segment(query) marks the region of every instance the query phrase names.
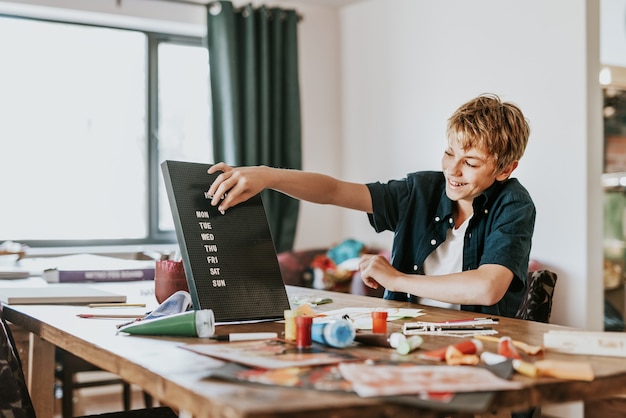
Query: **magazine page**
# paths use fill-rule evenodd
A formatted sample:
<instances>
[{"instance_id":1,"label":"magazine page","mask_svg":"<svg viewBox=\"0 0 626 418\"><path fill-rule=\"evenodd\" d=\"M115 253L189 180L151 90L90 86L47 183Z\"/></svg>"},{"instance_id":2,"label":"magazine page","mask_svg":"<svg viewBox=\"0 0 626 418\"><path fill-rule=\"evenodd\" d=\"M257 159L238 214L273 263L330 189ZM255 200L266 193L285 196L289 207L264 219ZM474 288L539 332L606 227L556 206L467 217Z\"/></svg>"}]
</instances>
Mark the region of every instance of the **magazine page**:
<instances>
[{"instance_id":1,"label":"magazine page","mask_svg":"<svg viewBox=\"0 0 626 418\"><path fill-rule=\"evenodd\" d=\"M295 345L284 340L276 339L260 340L222 343L217 342L211 343L189 344L181 345L182 348L201 354L253 367L265 369L333 364L341 362L358 360L360 359L346 352L332 351L321 345L315 344L309 349L298 349Z\"/></svg>"},{"instance_id":2,"label":"magazine page","mask_svg":"<svg viewBox=\"0 0 626 418\"><path fill-rule=\"evenodd\" d=\"M363 397L403 395L433 392L474 392L500 390L511 390L520 389L523 385L519 382L506 380L496 376L488 370L481 367L470 366L418 365L374 365L350 363L341 363L338 369L346 380L350 381L356 393Z\"/></svg>"}]
</instances>

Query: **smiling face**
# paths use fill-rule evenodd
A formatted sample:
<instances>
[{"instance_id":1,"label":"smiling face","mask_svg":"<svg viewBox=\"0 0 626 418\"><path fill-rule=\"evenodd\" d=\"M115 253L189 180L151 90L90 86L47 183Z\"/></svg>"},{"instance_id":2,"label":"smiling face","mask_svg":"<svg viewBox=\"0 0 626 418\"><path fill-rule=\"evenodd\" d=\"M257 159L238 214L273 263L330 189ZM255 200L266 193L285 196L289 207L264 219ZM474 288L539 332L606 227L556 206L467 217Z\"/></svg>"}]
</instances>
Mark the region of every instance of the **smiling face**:
<instances>
[{"instance_id":1,"label":"smiling face","mask_svg":"<svg viewBox=\"0 0 626 418\"><path fill-rule=\"evenodd\" d=\"M446 180L446 194L452 200L469 209L475 197L479 195L488 188L496 181L502 181L506 179L517 165L517 161L512 163L500 172L496 172L496 166L495 159L487 153L476 148L462 149L458 141L452 140L449 144L442 158L442 167Z\"/></svg>"},{"instance_id":2,"label":"smiling face","mask_svg":"<svg viewBox=\"0 0 626 418\"><path fill-rule=\"evenodd\" d=\"M512 103L502 102L497 95L485 94L471 100L459 107L449 119L446 131L448 142L447 148L442 159L442 166L446 179L446 194L452 201L457 202L455 222L461 221L473 213L472 201L495 182L506 180L517 166L527 145L530 128L520 109Z\"/></svg>"}]
</instances>

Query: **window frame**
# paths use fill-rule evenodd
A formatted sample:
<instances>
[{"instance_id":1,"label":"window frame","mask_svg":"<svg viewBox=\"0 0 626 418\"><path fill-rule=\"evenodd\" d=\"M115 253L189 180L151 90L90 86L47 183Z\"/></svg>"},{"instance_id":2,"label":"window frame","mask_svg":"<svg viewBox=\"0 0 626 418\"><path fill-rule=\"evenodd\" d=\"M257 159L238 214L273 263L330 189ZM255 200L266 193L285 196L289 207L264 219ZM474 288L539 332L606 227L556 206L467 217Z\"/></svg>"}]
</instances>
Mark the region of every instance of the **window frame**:
<instances>
[{"instance_id":1,"label":"window frame","mask_svg":"<svg viewBox=\"0 0 626 418\"><path fill-rule=\"evenodd\" d=\"M166 32L159 32L124 26L119 26L107 24L87 23L63 19L55 19L15 15L15 14L0 13L0 17L31 20L36 21L112 29L143 33L147 38L146 47L147 70L146 79L146 121L148 188L146 197L147 201L147 234L145 238L137 239L104 239L82 240L21 240L20 243L32 248L89 247L149 246L178 244L175 231L159 230L159 179L161 175L158 147L159 110L158 105L158 50L160 44L166 43L189 46L207 46L204 38L200 36L177 34Z\"/></svg>"}]
</instances>

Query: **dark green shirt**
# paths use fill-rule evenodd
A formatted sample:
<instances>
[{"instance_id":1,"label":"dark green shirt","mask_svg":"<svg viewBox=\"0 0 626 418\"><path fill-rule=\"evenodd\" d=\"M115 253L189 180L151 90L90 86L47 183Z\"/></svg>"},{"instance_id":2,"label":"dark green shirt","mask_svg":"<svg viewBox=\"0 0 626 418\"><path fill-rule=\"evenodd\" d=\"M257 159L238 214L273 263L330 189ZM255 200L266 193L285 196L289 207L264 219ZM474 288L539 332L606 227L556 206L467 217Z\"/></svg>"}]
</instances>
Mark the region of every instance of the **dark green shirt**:
<instances>
[{"instance_id":1,"label":"dark green shirt","mask_svg":"<svg viewBox=\"0 0 626 418\"><path fill-rule=\"evenodd\" d=\"M474 212L465 235L463 251L463 270L477 269L481 264L499 264L513 271L514 277L504 297L493 306L463 305L461 309L478 313L514 317L524 293L536 213L534 204L527 190L515 179L509 179L502 182L496 182L473 201ZM394 232L391 259L392 265L402 273L424 274L423 266L426 257L445 240L447 230L453 227L452 201L445 194L445 179L442 172L427 171L408 174L405 179L389 181L385 184L379 182L367 184L372 198L373 214L368 215L371 224L377 232L389 230ZM385 291L385 299L417 301L416 295Z\"/></svg>"}]
</instances>

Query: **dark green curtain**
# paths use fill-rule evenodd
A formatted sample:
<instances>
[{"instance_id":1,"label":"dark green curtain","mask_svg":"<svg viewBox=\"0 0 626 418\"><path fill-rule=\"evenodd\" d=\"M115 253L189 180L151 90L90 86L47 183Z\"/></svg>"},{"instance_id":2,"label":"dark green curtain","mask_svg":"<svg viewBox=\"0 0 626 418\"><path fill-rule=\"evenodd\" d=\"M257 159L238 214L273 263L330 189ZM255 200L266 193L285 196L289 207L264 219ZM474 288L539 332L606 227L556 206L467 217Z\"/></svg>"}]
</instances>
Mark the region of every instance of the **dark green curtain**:
<instances>
[{"instance_id":1,"label":"dark green curtain","mask_svg":"<svg viewBox=\"0 0 626 418\"><path fill-rule=\"evenodd\" d=\"M262 164L270 166L297 169L302 169L300 98L297 55L297 30L298 16L295 11L263 6L255 8L250 4L236 9L230 1L216 1L207 4L207 38L209 54L213 112L213 140L215 161L223 161L233 166ZM299 201L274 191L266 190L262 195L277 252L292 250L294 240L299 208Z\"/></svg>"}]
</instances>

